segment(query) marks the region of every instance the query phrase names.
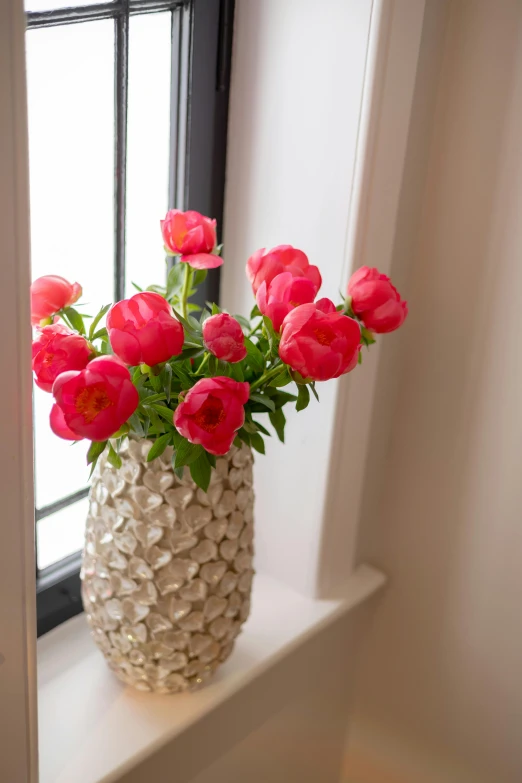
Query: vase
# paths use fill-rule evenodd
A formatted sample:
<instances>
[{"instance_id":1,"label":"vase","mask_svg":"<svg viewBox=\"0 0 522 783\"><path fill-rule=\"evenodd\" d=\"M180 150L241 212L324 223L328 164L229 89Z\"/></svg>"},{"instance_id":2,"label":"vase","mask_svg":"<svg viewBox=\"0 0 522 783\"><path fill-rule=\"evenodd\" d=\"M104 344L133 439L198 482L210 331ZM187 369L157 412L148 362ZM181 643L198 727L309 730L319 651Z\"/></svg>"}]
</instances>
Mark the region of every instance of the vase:
<instances>
[{"instance_id":1,"label":"vase","mask_svg":"<svg viewBox=\"0 0 522 783\"><path fill-rule=\"evenodd\" d=\"M91 488L81 575L83 604L92 635L114 673L125 683L143 691L174 693L201 686L232 653L234 642L249 614L253 569L253 525L252 452L247 446L233 447L227 455L217 458L207 493L196 486L187 467L179 480L172 467L172 447L151 462L146 462L152 441L129 439L121 448L122 467L114 469L103 454L96 467Z\"/></svg>"}]
</instances>

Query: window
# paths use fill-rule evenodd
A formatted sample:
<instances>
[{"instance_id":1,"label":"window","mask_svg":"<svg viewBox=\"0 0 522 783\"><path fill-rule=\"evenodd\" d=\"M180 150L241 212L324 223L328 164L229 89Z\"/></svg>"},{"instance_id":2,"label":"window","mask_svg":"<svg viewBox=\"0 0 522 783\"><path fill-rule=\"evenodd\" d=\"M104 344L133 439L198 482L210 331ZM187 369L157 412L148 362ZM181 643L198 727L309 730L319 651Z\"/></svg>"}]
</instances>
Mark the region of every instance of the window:
<instances>
[{"instance_id":1,"label":"window","mask_svg":"<svg viewBox=\"0 0 522 783\"><path fill-rule=\"evenodd\" d=\"M166 270L159 231L159 220L168 208L195 209L222 220L231 43L234 0L120 0L97 4L84 0L73 7L64 7L64 0L27 0L27 62L31 206L32 276L56 273L82 284L91 315L103 305L132 294L133 283L161 282ZM48 430L51 395L34 389L38 629L40 635L81 610L79 564L88 499L85 445L62 442ZM203 297L217 299L220 275L214 269L207 279Z\"/></svg>"}]
</instances>

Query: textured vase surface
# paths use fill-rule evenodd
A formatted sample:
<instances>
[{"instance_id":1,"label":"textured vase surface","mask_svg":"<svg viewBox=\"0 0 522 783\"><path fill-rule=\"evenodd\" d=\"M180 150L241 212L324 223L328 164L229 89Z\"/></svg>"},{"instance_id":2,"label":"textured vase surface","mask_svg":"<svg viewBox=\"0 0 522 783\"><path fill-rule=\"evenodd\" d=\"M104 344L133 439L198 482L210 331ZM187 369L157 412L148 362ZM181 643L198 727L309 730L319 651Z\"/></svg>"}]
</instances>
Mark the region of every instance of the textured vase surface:
<instances>
[{"instance_id":1,"label":"textured vase surface","mask_svg":"<svg viewBox=\"0 0 522 783\"><path fill-rule=\"evenodd\" d=\"M94 640L117 676L126 683L144 691L174 693L200 686L232 652L234 642L249 614L253 567L253 520L252 453L248 447L235 448L217 461L207 493L196 487L187 467L180 481L171 466L172 449L167 449L162 456L147 464L146 457L153 443L147 440L129 440L120 453L123 463L120 469L113 468L102 454L93 478L81 576L84 608Z\"/></svg>"}]
</instances>

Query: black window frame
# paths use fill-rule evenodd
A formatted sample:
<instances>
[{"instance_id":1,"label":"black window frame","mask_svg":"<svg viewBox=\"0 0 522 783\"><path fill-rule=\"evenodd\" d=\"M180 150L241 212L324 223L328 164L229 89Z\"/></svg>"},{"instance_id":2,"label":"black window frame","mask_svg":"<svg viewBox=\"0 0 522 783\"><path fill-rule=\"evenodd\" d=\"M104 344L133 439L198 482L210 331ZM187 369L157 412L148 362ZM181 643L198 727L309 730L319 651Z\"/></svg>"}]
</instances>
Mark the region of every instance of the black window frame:
<instances>
[{"instance_id":1,"label":"black window frame","mask_svg":"<svg viewBox=\"0 0 522 783\"><path fill-rule=\"evenodd\" d=\"M232 42L235 0L117 0L110 2L27 14L27 30L113 18L115 26L114 88L115 100L114 175L114 220L115 242L114 265L114 301L124 298L125 287L127 115L129 20L131 15L170 11L172 16L171 39L171 122L168 208L193 209L217 219L220 232L222 231ZM80 567L81 553L76 553L37 573L37 631L40 636L83 610L81 598ZM90 488L86 487L35 512L35 523L87 496ZM219 301L220 269L211 270L199 293L201 300ZM186 101L186 111L182 111L183 101Z\"/></svg>"}]
</instances>

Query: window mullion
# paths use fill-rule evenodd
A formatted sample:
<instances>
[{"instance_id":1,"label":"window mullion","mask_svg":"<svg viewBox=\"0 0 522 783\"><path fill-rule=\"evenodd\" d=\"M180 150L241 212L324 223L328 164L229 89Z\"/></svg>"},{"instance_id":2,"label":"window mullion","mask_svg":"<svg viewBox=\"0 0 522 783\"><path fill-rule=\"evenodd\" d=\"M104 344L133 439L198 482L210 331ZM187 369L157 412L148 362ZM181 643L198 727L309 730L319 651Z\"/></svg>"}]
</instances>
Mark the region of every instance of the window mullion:
<instances>
[{"instance_id":1,"label":"window mullion","mask_svg":"<svg viewBox=\"0 0 522 783\"><path fill-rule=\"evenodd\" d=\"M127 119L128 97L128 59L129 37L129 0L123 0L123 11L115 20L115 142L114 165L115 180L114 195L114 223L115 231L114 254L114 294L116 302L124 297L125 287L125 251L126 229L126 178L127 156Z\"/></svg>"}]
</instances>

